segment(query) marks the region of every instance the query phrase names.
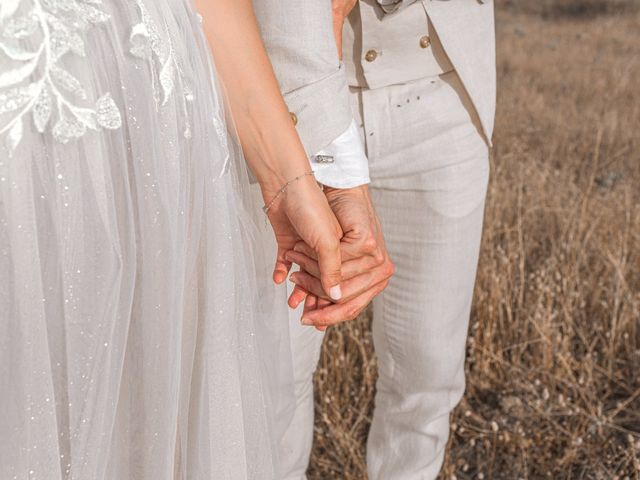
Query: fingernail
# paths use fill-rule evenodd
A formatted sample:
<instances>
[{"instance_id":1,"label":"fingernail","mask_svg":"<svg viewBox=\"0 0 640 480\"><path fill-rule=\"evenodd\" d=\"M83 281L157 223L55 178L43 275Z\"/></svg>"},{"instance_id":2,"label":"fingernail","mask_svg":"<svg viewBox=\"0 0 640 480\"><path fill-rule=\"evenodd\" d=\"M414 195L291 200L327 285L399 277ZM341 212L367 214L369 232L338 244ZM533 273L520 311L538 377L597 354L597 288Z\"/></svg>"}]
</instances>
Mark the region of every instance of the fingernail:
<instances>
[{"instance_id":1,"label":"fingernail","mask_svg":"<svg viewBox=\"0 0 640 480\"><path fill-rule=\"evenodd\" d=\"M340 285L336 285L336 286L330 288L329 292L329 296L334 300L339 300L342 298L342 294L341 290Z\"/></svg>"},{"instance_id":2,"label":"fingernail","mask_svg":"<svg viewBox=\"0 0 640 480\"><path fill-rule=\"evenodd\" d=\"M298 281L298 277L297 277L296 273L294 273L290 275L289 279L292 283L296 283Z\"/></svg>"},{"instance_id":3,"label":"fingernail","mask_svg":"<svg viewBox=\"0 0 640 480\"><path fill-rule=\"evenodd\" d=\"M300 321L302 325L309 326L313 325L313 321L310 320L310 319L303 317L302 317Z\"/></svg>"}]
</instances>

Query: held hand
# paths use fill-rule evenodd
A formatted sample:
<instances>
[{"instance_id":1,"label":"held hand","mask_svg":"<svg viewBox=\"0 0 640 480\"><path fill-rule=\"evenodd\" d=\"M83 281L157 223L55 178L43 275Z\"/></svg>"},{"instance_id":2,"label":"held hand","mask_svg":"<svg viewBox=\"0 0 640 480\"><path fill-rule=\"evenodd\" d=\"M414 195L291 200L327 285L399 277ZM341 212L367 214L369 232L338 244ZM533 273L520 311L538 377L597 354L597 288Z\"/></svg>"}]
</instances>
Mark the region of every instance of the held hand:
<instances>
[{"instance_id":1,"label":"held hand","mask_svg":"<svg viewBox=\"0 0 640 480\"><path fill-rule=\"evenodd\" d=\"M344 23L347 17L357 2L357 0L332 0L333 28L338 52L338 56L341 62L342 60L342 35Z\"/></svg>"},{"instance_id":2,"label":"held hand","mask_svg":"<svg viewBox=\"0 0 640 480\"><path fill-rule=\"evenodd\" d=\"M288 261L300 265L302 271L292 274L291 279L296 285L289 299L289 305L294 309L306 298L305 310L302 321L307 325L326 326L355 318L368 304L379 293L386 287L394 271L394 267L387 253L380 225L370 200L368 186L362 186L350 189L326 189L325 193L330 205L340 224L344 233L340 246L343 264L341 268L342 288L342 299L336 304L329 304L330 298L326 294L319 279L320 270L314 251L302 242L298 242L292 251L287 252L284 258Z\"/></svg>"},{"instance_id":3,"label":"held hand","mask_svg":"<svg viewBox=\"0 0 640 480\"><path fill-rule=\"evenodd\" d=\"M342 235L340 224L331 210L326 198L312 176L306 176L290 184L287 189L268 210L268 217L274 231L278 248L276 263L273 275L274 282L280 284L285 281L292 264L285 257L286 252L292 250L298 242L303 242L308 250L316 259L316 280L323 290L329 293L330 298L336 301L342 299L340 270L341 264L340 239ZM267 191L262 193L268 202L275 197L276 193Z\"/></svg>"}]
</instances>

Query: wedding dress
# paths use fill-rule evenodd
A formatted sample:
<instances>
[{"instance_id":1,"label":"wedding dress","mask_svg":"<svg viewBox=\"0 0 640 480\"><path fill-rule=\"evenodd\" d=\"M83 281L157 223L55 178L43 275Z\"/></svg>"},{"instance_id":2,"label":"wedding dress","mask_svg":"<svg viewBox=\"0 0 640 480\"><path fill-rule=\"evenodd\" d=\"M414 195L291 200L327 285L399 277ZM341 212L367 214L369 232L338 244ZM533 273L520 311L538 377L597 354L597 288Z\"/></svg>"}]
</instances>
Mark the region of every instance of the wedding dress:
<instances>
[{"instance_id":1,"label":"wedding dress","mask_svg":"<svg viewBox=\"0 0 640 480\"><path fill-rule=\"evenodd\" d=\"M225 111L199 17L189 0L0 0L0 479L156 480L171 479L264 479L277 477L276 442L291 410L287 382L290 361L286 326L272 322L273 301L260 247L254 240L255 221L248 209L247 173L236 142L227 133Z\"/></svg>"}]
</instances>

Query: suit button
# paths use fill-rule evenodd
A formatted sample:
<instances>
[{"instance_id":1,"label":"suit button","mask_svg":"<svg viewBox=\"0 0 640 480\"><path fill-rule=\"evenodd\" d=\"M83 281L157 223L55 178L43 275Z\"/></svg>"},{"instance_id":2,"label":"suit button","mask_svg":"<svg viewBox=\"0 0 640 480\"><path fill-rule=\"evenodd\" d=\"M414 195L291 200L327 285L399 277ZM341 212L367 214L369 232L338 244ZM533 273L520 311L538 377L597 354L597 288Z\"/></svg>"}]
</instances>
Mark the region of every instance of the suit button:
<instances>
[{"instance_id":1,"label":"suit button","mask_svg":"<svg viewBox=\"0 0 640 480\"><path fill-rule=\"evenodd\" d=\"M370 50L366 52L365 56L365 60L369 62L372 62L377 58L378 54L375 50Z\"/></svg>"},{"instance_id":2,"label":"suit button","mask_svg":"<svg viewBox=\"0 0 640 480\"><path fill-rule=\"evenodd\" d=\"M419 43L421 48L425 48L429 47L430 43L430 37L426 35L421 37Z\"/></svg>"},{"instance_id":3,"label":"suit button","mask_svg":"<svg viewBox=\"0 0 640 480\"><path fill-rule=\"evenodd\" d=\"M289 111L291 119L295 127L297 125L298 121L297 115L294 113Z\"/></svg>"}]
</instances>

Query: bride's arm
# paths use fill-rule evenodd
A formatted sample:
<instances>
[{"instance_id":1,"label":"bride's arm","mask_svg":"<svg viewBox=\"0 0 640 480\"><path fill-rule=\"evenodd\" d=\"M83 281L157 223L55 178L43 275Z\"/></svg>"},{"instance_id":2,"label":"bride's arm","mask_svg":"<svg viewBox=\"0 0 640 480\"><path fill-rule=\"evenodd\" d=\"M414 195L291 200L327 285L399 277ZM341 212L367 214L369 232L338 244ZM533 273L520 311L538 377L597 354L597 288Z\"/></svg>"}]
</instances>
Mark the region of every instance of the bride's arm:
<instances>
[{"instance_id":1,"label":"bride's arm","mask_svg":"<svg viewBox=\"0 0 640 480\"><path fill-rule=\"evenodd\" d=\"M225 88L229 104L247 162L260 184L265 202L270 202L287 182L302 175L310 169L307 157L280 92L279 87L261 39L251 0L195 0L196 6L203 19L203 27L214 57L217 71ZM284 257L285 252L292 249L298 236L318 252L323 273L322 283L326 292L336 300L340 298L340 254L339 243L342 231L324 196L312 176L304 176L289 185L286 193L274 203L269 215L279 246L274 279L278 284L285 280L290 264Z\"/></svg>"},{"instance_id":2,"label":"bride's arm","mask_svg":"<svg viewBox=\"0 0 640 480\"><path fill-rule=\"evenodd\" d=\"M276 191L287 181L309 170L309 164L284 101L261 38L252 5L251 0L196 0L196 5L203 18L203 27L214 57L217 71L224 85L230 106L248 163L262 186Z\"/></svg>"}]
</instances>

